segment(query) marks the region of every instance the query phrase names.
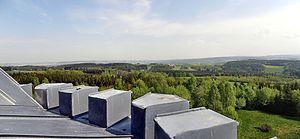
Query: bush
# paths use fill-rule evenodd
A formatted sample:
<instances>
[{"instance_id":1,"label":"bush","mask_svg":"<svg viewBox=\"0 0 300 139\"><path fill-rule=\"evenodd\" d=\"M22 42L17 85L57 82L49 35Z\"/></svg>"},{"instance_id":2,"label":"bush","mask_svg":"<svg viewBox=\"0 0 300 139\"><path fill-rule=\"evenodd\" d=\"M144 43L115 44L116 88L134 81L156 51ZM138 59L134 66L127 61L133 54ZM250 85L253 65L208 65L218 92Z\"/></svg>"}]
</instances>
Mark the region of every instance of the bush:
<instances>
[{"instance_id":1,"label":"bush","mask_svg":"<svg viewBox=\"0 0 300 139\"><path fill-rule=\"evenodd\" d=\"M238 120L238 113L236 112L234 107L230 106L229 106L223 114L226 116L231 118L235 120Z\"/></svg>"}]
</instances>

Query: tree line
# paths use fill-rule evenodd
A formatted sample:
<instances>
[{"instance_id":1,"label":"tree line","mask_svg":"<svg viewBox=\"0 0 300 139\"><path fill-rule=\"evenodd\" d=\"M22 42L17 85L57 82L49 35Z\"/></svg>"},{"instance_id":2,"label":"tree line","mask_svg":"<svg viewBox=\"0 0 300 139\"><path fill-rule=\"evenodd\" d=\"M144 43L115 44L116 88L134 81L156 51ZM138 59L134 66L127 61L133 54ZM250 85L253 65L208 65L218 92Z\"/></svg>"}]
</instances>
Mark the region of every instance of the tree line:
<instances>
[{"instance_id":1,"label":"tree line","mask_svg":"<svg viewBox=\"0 0 300 139\"><path fill-rule=\"evenodd\" d=\"M145 64L117 63L110 63L104 64L86 63L72 64L53 66L15 66L1 67L5 70L34 71L42 71L50 69L63 70L80 70L87 73L97 74L109 69L127 71L140 70L156 72L162 72L166 73L171 76L178 77L185 77L191 74L198 77L203 76L212 76L210 75L219 76L270 76L289 77L293 77L300 78L300 60L261 60L249 59L251 60L234 61L218 64L208 65L210 64L161 64L157 63ZM282 71L274 72L268 72L266 66L277 66L282 67Z\"/></svg>"}]
</instances>

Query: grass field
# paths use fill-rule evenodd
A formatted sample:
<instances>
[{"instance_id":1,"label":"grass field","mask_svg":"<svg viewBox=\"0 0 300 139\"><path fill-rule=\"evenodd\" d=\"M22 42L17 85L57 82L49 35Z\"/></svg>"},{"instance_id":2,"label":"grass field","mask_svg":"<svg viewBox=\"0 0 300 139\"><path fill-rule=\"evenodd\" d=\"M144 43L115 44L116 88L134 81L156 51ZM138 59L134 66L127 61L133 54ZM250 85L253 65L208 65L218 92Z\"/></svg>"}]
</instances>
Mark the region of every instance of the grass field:
<instances>
[{"instance_id":1,"label":"grass field","mask_svg":"<svg viewBox=\"0 0 300 139\"><path fill-rule=\"evenodd\" d=\"M238 112L239 116L238 139L268 139L272 137L276 136L280 139L300 139L300 117L292 117L276 115L255 111L239 110ZM269 132L262 132L254 127L258 127L263 124L269 124L272 128L273 129Z\"/></svg>"},{"instance_id":2,"label":"grass field","mask_svg":"<svg viewBox=\"0 0 300 139\"><path fill-rule=\"evenodd\" d=\"M282 73L284 70L284 66L278 66L264 65L265 69L265 72L268 73Z\"/></svg>"}]
</instances>

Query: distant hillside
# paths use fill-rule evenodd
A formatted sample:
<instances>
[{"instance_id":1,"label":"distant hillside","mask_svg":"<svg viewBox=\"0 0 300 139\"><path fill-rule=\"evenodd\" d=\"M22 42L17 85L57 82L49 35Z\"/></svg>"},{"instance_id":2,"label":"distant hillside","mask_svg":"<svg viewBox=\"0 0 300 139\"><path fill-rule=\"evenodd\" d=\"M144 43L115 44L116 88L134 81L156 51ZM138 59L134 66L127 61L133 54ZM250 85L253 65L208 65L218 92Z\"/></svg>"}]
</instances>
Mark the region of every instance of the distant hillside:
<instances>
[{"instance_id":1,"label":"distant hillside","mask_svg":"<svg viewBox=\"0 0 300 139\"><path fill-rule=\"evenodd\" d=\"M125 63L138 64L136 63L143 64L149 64L153 63L164 64L223 64L227 62L234 61L251 60L249 59L256 60L300 60L300 55L272 55L268 56L238 56L218 57L201 58L189 59L180 59L160 60L102 60L104 61L98 60L93 60L77 61L73 61L53 62L47 62L41 63L43 62L35 63L0 63L0 66L23 66L27 65L40 66L48 66L69 65L75 64L90 63L100 64L119 63Z\"/></svg>"},{"instance_id":2,"label":"distant hillside","mask_svg":"<svg viewBox=\"0 0 300 139\"><path fill-rule=\"evenodd\" d=\"M218 57L199 58L191 59L180 59L160 60L125 60L105 61L87 61L61 62L55 63L59 65L82 63L128 63L137 64L135 63L146 64L154 63L163 64L223 64L227 62L233 61L237 61L253 59L258 60L300 60L300 55L272 55L268 56L238 56Z\"/></svg>"},{"instance_id":3,"label":"distant hillside","mask_svg":"<svg viewBox=\"0 0 300 139\"><path fill-rule=\"evenodd\" d=\"M41 71L49 69L53 69L76 70L80 70L86 73L96 74L104 72L106 70L111 70L128 71L139 70L157 72L164 72L172 76L179 76L184 77L188 75L192 74L196 76L223 76L221 75L230 76L278 76L293 77L300 78L300 60L277 60L285 57L263 57L254 59L253 57L221 57L219 58L196 59L182 60L172 60L159 62L148 64L116 63L86 63L70 64L51 66L2 66L3 69L7 71ZM257 59L277 59L275 60L255 60Z\"/></svg>"},{"instance_id":4,"label":"distant hillside","mask_svg":"<svg viewBox=\"0 0 300 139\"><path fill-rule=\"evenodd\" d=\"M221 64L232 61L238 61L242 60L255 59L255 57L238 56L234 57L217 57L207 58L191 59L182 59L166 60L158 61L155 63L170 64Z\"/></svg>"},{"instance_id":5,"label":"distant hillside","mask_svg":"<svg viewBox=\"0 0 300 139\"><path fill-rule=\"evenodd\" d=\"M157 61L157 63L168 64L221 64L232 61L239 61L252 59L259 60L300 60L300 55L273 55L269 56L241 56L223 57L214 57L208 58L190 59L183 59L165 60Z\"/></svg>"}]
</instances>

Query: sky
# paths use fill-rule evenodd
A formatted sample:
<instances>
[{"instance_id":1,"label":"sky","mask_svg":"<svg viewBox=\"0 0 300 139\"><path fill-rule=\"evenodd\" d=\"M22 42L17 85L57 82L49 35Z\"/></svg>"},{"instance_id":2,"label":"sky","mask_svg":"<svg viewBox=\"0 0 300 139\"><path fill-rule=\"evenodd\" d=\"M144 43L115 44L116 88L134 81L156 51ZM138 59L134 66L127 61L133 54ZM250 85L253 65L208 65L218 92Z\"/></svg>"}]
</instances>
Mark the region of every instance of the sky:
<instances>
[{"instance_id":1,"label":"sky","mask_svg":"<svg viewBox=\"0 0 300 139\"><path fill-rule=\"evenodd\" d=\"M182 59L227 56L250 56L300 54L300 0L295 0L0 0L0 63L21 63L98 60L149 60Z\"/></svg>"}]
</instances>

